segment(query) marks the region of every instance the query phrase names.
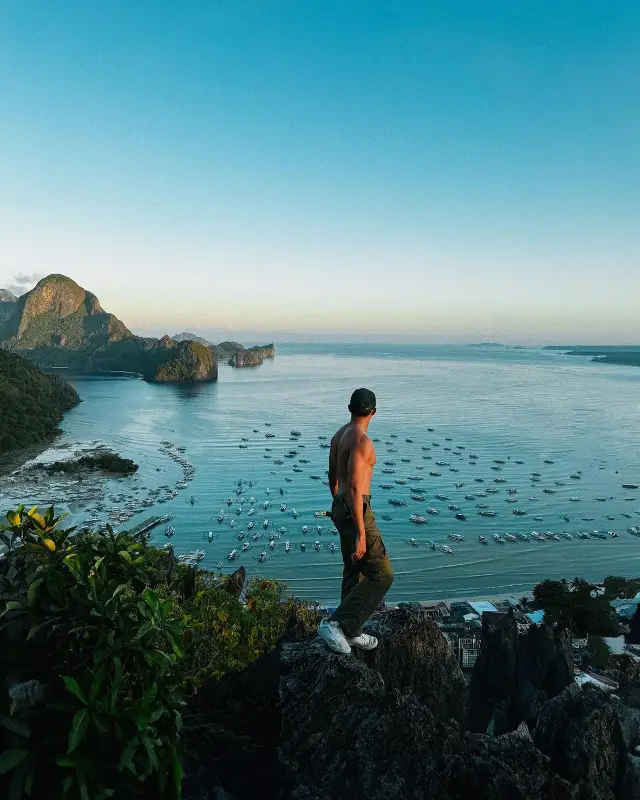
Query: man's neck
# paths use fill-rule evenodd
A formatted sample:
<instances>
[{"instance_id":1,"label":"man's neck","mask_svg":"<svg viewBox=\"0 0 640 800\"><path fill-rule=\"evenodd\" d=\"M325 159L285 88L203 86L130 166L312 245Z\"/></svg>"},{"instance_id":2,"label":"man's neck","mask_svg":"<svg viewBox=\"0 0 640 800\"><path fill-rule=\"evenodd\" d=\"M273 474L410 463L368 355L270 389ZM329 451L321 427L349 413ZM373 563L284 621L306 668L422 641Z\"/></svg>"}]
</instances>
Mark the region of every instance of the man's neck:
<instances>
[{"instance_id":1,"label":"man's neck","mask_svg":"<svg viewBox=\"0 0 640 800\"><path fill-rule=\"evenodd\" d=\"M366 434L368 430L369 425L371 418L370 416L366 417L360 417L352 416L351 420L351 424L355 427L359 429Z\"/></svg>"}]
</instances>

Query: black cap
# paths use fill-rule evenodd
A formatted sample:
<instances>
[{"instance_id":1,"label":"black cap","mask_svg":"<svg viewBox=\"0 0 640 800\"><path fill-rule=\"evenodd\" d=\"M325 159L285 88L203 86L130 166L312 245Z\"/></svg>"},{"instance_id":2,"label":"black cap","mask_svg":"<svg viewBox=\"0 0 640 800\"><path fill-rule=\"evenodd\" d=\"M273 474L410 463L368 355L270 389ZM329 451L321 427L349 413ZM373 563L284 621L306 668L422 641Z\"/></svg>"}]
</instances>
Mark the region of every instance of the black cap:
<instances>
[{"instance_id":1,"label":"black cap","mask_svg":"<svg viewBox=\"0 0 640 800\"><path fill-rule=\"evenodd\" d=\"M376 396L371 390L364 388L359 388L354 391L350 399L349 410L353 413L368 414L376 408Z\"/></svg>"}]
</instances>

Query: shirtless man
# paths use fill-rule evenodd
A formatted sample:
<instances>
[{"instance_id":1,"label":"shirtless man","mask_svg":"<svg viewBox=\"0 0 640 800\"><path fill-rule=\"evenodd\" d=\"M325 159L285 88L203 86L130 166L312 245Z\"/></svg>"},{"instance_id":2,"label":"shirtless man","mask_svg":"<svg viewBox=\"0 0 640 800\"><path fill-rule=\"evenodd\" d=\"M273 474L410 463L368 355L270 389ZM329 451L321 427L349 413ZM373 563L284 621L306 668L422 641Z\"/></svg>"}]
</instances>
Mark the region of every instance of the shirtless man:
<instances>
[{"instance_id":1,"label":"shirtless man","mask_svg":"<svg viewBox=\"0 0 640 800\"><path fill-rule=\"evenodd\" d=\"M375 648L378 643L374 636L363 633L362 627L382 600L393 581L393 570L371 507L370 486L376 458L374 447L367 434L368 426L376 412L376 397L372 391L362 388L353 392L348 409L351 413L351 421L339 429L332 439L329 460L329 484L333 498L332 519L340 535L343 569L341 603L330 619L322 621L317 632L331 649L339 653L350 653L351 645L367 650Z\"/></svg>"}]
</instances>

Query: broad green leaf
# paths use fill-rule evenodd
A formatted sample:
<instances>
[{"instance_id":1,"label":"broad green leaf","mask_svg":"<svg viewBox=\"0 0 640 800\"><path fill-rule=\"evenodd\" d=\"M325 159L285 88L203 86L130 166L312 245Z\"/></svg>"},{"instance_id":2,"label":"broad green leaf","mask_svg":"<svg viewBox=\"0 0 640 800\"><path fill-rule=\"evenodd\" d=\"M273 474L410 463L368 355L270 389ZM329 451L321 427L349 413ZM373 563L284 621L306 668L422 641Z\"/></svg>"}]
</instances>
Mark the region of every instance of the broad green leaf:
<instances>
[{"instance_id":1,"label":"broad green leaf","mask_svg":"<svg viewBox=\"0 0 640 800\"><path fill-rule=\"evenodd\" d=\"M10 611L26 611L27 607L22 603L18 601L9 601L6 605L4 610L0 616L2 616Z\"/></svg>"},{"instance_id":2,"label":"broad green leaf","mask_svg":"<svg viewBox=\"0 0 640 800\"><path fill-rule=\"evenodd\" d=\"M47 526L45 521L43 517L39 514L34 512L34 513L29 512L29 517L35 521L41 529L45 529Z\"/></svg>"},{"instance_id":3,"label":"broad green leaf","mask_svg":"<svg viewBox=\"0 0 640 800\"><path fill-rule=\"evenodd\" d=\"M8 730L22 737L29 737L31 733L30 726L23 720L21 718L4 716L0 718L0 725L1 725Z\"/></svg>"},{"instance_id":4,"label":"broad green leaf","mask_svg":"<svg viewBox=\"0 0 640 800\"><path fill-rule=\"evenodd\" d=\"M27 600L31 606L33 605L36 599L40 586L44 583L44 579L40 577L35 579L29 586L27 593Z\"/></svg>"},{"instance_id":5,"label":"broad green leaf","mask_svg":"<svg viewBox=\"0 0 640 800\"><path fill-rule=\"evenodd\" d=\"M9 522L11 526L19 526L21 521L20 515L17 512L11 511L6 515Z\"/></svg>"},{"instance_id":6,"label":"broad green leaf","mask_svg":"<svg viewBox=\"0 0 640 800\"><path fill-rule=\"evenodd\" d=\"M69 737L67 754L69 754L81 744L85 736L90 720L90 710L84 707L77 712L73 719Z\"/></svg>"},{"instance_id":7,"label":"broad green leaf","mask_svg":"<svg viewBox=\"0 0 640 800\"><path fill-rule=\"evenodd\" d=\"M183 769L181 760L174 748L171 755L171 765L173 782L177 800L181 800L182 792Z\"/></svg>"},{"instance_id":8,"label":"broad green leaf","mask_svg":"<svg viewBox=\"0 0 640 800\"><path fill-rule=\"evenodd\" d=\"M84 694L81 689L77 681L73 677L67 676L62 676L62 678L65 683L67 690L76 696L83 704L83 705L87 705L87 701Z\"/></svg>"},{"instance_id":9,"label":"broad green leaf","mask_svg":"<svg viewBox=\"0 0 640 800\"><path fill-rule=\"evenodd\" d=\"M133 760L140 741L136 739L131 739L125 746L122 751L119 763L117 768L120 772L128 768L132 769ZM135 773L135 770L131 770Z\"/></svg>"},{"instance_id":10,"label":"broad green leaf","mask_svg":"<svg viewBox=\"0 0 640 800\"><path fill-rule=\"evenodd\" d=\"M74 775L67 775L64 779L62 789L64 794L66 794L72 786L74 782Z\"/></svg>"},{"instance_id":11,"label":"broad green leaf","mask_svg":"<svg viewBox=\"0 0 640 800\"><path fill-rule=\"evenodd\" d=\"M0 753L0 775L3 775L20 763L28 754L28 750L21 748L10 748Z\"/></svg>"}]
</instances>

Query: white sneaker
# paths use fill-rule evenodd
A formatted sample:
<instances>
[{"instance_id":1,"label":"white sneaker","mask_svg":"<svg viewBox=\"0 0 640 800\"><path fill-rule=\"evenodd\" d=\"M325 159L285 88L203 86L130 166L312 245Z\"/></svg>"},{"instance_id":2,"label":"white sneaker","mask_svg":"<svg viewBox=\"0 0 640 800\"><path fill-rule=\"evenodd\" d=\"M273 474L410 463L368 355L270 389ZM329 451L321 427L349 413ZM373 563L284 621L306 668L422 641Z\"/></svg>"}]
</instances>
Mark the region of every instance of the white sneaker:
<instances>
[{"instance_id":1,"label":"white sneaker","mask_svg":"<svg viewBox=\"0 0 640 800\"><path fill-rule=\"evenodd\" d=\"M378 641L376 637L362 632L358 637L350 638L345 637L347 643L351 646L355 646L363 650L370 650L375 649L378 645Z\"/></svg>"},{"instance_id":2,"label":"white sneaker","mask_svg":"<svg viewBox=\"0 0 640 800\"><path fill-rule=\"evenodd\" d=\"M330 649L338 653L344 654L348 654L352 651L342 631L338 622L325 619L320 624L318 628L318 635L323 639Z\"/></svg>"}]
</instances>

